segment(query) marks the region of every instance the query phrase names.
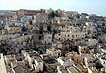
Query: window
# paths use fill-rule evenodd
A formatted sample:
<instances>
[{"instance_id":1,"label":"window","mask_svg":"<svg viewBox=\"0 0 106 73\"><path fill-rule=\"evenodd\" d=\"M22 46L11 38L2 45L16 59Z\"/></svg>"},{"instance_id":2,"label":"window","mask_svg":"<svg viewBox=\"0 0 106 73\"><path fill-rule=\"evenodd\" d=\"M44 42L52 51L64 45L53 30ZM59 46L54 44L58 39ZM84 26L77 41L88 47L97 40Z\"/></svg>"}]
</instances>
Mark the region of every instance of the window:
<instances>
[{"instance_id":1,"label":"window","mask_svg":"<svg viewBox=\"0 0 106 73\"><path fill-rule=\"evenodd\" d=\"M62 34L59 33L58 35L60 36Z\"/></svg>"},{"instance_id":2,"label":"window","mask_svg":"<svg viewBox=\"0 0 106 73\"><path fill-rule=\"evenodd\" d=\"M47 26L47 30L50 31L51 31L51 26Z\"/></svg>"},{"instance_id":3,"label":"window","mask_svg":"<svg viewBox=\"0 0 106 73\"><path fill-rule=\"evenodd\" d=\"M78 63L78 59L77 57L77 61Z\"/></svg>"},{"instance_id":4,"label":"window","mask_svg":"<svg viewBox=\"0 0 106 73\"><path fill-rule=\"evenodd\" d=\"M47 37L50 39L52 37Z\"/></svg>"},{"instance_id":5,"label":"window","mask_svg":"<svg viewBox=\"0 0 106 73\"><path fill-rule=\"evenodd\" d=\"M83 33L83 38L85 36Z\"/></svg>"},{"instance_id":6,"label":"window","mask_svg":"<svg viewBox=\"0 0 106 73\"><path fill-rule=\"evenodd\" d=\"M72 35L72 38L74 38L74 35Z\"/></svg>"},{"instance_id":7,"label":"window","mask_svg":"<svg viewBox=\"0 0 106 73\"><path fill-rule=\"evenodd\" d=\"M41 40L42 36L39 36L39 40Z\"/></svg>"},{"instance_id":8,"label":"window","mask_svg":"<svg viewBox=\"0 0 106 73\"><path fill-rule=\"evenodd\" d=\"M64 27L63 25L62 28Z\"/></svg>"},{"instance_id":9,"label":"window","mask_svg":"<svg viewBox=\"0 0 106 73\"><path fill-rule=\"evenodd\" d=\"M66 35L65 36L66 38Z\"/></svg>"}]
</instances>

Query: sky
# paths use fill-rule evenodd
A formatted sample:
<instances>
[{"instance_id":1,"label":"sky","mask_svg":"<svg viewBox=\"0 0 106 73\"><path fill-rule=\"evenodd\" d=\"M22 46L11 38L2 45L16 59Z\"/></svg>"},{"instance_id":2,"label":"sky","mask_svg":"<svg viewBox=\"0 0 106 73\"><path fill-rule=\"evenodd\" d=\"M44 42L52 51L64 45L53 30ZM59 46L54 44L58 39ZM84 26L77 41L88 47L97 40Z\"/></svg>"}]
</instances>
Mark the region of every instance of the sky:
<instances>
[{"instance_id":1,"label":"sky","mask_svg":"<svg viewBox=\"0 0 106 73\"><path fill-rule=\"evenodd\" d=\"M0 10L11 10L26 9L32 9L34 10L43 8L41 9L48 9L50 8L55 9L59 9L71 11L77 11L81 13L95 14L99 15L106 16L106 0L0 0Z\"/></svg>"}]
</instances>

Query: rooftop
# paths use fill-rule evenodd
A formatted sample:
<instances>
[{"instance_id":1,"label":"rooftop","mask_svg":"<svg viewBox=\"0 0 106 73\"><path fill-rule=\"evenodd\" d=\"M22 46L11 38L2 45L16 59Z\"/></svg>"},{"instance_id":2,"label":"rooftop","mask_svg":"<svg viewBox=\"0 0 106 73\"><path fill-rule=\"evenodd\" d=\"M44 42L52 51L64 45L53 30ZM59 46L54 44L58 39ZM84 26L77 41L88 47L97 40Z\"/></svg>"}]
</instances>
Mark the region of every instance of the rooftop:
<instances>
[{"instance_id":1,"label":"rooftop","mask_svg":"<svg viewBox=\"0 0 106 73\"><path fill-rule=\"evenodd\" d=\"M60 71L63 73L68 73L68 72L63 66L59 66Z\"/></svg>"},{"instance_id":2,"label":"rooftop","mask_svg":"<svg viewBox=\"0 0 106 73\"><path fill-rule=\"evenodd\" d=\"M41 57L37 56L32 57L39 62L43 62L42 61Z\"/></svg>"},{"instance_id":3,"label":"rooftop","mask_svg":"<svg viewBox=\"0 0 106 73\"><path fill-rule=\"evenodd\" d=\"M69 66L69 71L71 71L71 73L80 73L75 67L71 66L70 68Z\"/></svg>"},{"instance_id":4,"label":"rooftop","mask_svg":"<svg viewBox=\"0 0 106 73\"><path fill-rule=\"evenodd\" d=\"M24 70L25 69L21 66L16 66L14 69L16 73L25 73Z\"/></svg>"}]
</instances>

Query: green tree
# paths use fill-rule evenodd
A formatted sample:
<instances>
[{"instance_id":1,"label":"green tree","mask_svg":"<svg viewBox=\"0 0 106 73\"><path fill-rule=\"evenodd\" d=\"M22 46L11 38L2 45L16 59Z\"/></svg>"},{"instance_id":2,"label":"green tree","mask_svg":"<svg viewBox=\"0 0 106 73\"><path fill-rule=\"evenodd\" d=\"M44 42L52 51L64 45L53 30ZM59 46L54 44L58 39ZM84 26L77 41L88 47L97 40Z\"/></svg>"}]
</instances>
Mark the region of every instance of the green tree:
<instances>
[{"instance_id":1,"label":"green tree","mask_svg":"<svg viewBox=\"0 0 106 73\"><path fill-rule=\"evenodd\" d=\"M48 15L48 18L54 18L55 16L58 17L60 16L58 11L56 10L57 11L52 10Z\"/></svg>"}]
</instances>

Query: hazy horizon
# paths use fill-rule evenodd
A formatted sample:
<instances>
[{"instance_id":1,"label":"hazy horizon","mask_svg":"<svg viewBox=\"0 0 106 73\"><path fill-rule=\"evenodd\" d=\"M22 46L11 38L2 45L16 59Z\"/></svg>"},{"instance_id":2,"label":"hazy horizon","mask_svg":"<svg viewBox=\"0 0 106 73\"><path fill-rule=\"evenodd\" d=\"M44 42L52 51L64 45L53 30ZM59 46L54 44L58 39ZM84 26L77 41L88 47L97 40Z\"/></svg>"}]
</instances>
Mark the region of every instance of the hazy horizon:
<instances>
[{"instance_id":1,"label":"hazy horizon","mask_svg":"<svg viewBox=\"0 0 106 73\"><path fill-rule=\"evenodd\" d=\"M47 9L51 8L55 10L58 9L72 11L77 11L81 13L95 14L99 15L106 16L106 9L105 11L106 5L106 0L100 0L102 1L98 0L66 0L68 1L64 0L42 0L44 1L40 0L26 0L28 1L24 0L1 0L0 3L0 10L12 10L27 9L35 10L40 9Z\"/></svg>"}]
</instances>

